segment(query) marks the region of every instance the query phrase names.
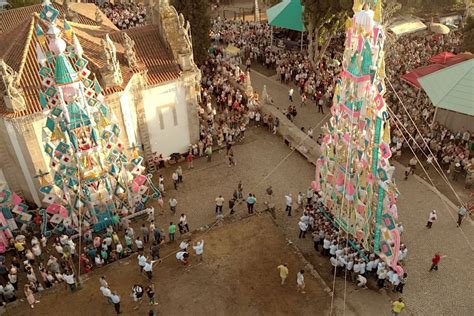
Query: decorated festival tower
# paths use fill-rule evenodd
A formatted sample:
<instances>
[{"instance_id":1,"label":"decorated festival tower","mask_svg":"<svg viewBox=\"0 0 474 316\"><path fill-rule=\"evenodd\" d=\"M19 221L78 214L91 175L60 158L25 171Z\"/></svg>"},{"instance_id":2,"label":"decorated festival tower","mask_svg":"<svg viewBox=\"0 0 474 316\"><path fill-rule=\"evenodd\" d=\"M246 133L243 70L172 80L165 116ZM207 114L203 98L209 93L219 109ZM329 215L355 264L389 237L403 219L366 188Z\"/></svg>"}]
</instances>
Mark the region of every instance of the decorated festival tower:
<instances>
[{"instance_id":1,"label":"decorated festival tower","mask_svg":"<svg viewBox=\"0 0 474 316\"><path fill-rule=\"evenodd\" d=\"M390 144L390 128L384 96L385 91L384 48L385 33L381 21L381 0L355 0L353 10L355 15L346 22L346 32L345 47L342 64L343 69L335 90L331 111L332 116L329 122L324 128L325 136L321 147L322 154L317 163L315 187L322 193L324 203L328 208L337 224L365 248L376 253L400 274L404 270L397 264L400 244L400 237L396 227L397 213L396 202L399 194L393 178L394 168L388 161L391 157Z\"/></svg>"},{"instance_id":2,"label":"decorated festival tower","mask_svg":"<svg viewBox=\"0 0 474 316\"><path fill-rule=\"evenodd\" d=\"M49 157L52 183L46 183L43 177L41 191L44 195L43 202L49 205L44 212L44 225L48 222L60 233L64 231L73 233L82 228L92 227L96 232L113 223L114 212L119 216L127 216L134 212L137 205L143 205L148 198L160 195L150 180L150 176L144 175L143 158L139 156L136 146L131 149L133 157L128 156L129 148L125 148L120 139L120 130L118 122L105 101L102 89L98 81L88 68L88 61L84 55L82 47L71 26L66 20L58 21L58 11L47 2L37 20L36 31L38 41L36 49L38 61L40 65L39 73L43 87L40 93L40 102L47 116L46 125L43 132L44 150ZM111 41L107 35L105 41Z\"/></svg>"}]
</instances>

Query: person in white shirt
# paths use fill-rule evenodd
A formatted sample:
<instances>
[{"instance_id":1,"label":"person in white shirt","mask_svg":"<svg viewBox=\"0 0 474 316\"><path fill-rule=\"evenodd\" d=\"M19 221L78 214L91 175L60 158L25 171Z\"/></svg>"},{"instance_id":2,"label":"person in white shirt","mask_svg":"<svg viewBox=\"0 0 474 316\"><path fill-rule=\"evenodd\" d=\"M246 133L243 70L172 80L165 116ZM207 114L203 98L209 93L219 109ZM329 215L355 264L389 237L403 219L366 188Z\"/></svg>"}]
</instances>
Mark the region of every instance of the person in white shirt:
<instances>
[{"instance_id":1,"label":"person in white shirt","mask_svg":"<svg viewBox=\"0 0 474 316\"><path fill-rule=\"evenodd\" d=\"M221 196L223 195L220 195L215 199L216 207L215 211L216 215L221 214L222 214L223 210L223 206L225 199Z\"/></svg>"},{"instance_id":2,"label":"person in white shirt","mask_svg":"<svg viewBox=\"0 0 474 316\"><path fill-rule=\"evenodd\" d=\"M105 276L101 276L99 280L99 282L101 286L101 287L105 287L107 288L109 287L108 283L105 278Z\"/></svg>"},{"instance_id":3,"label":"person in white shirt","mask_svg":"<svg viewBox=\"0 0 474 316\"><path fill-rule=\"evenodd\" d=\"M171 197L168 202L170 207L171 212L174 214L176 213L176 210L178 202L177 202L176 198L172 197Z\"/></svg>"},{"instance_id":4,"label":"person in white shirt","mask_svg":"<svg viewBox=\"0 0 474 316\"><path fill-rule=\"evenodd\" d=\"M111 290L108 287L102 286L101 285L100 290L105 297L106 297L108 302L112 302L111 301L110 297L112 294Z\"/></svg>"},{"instance_id":5,"label":"person in white shirt","mask_svg":"<svg viewBox=\"0 0 474 316\"><path fill-rule=\"evenodd\" d=\"M153 268L154 263L158 261L159 260L154 260L156 261L145 261L145 265L144 265L143 269L145 272L149 280L153 279L152 278L152 274Z\"/></svg>"},{"instance_id":6,"label":"person in white shirt","mask_svg":"<svg viewBox=\"0 0 474 316\"><path fill-rule=\"evenodd\" d=\"M308 224L305 222L300 220L298 224L300 229L299 238L302 239L300 238L305 238L305 235L308 228Z\"/></svg>"},{"instance_id":7,"label":"person in white shirt","mask_svg":"<svg viewBox=\"0 0 474 316\"><path fill-rule=\"evenodd\" d=\"M115 291L110 297L111 300L114 305L114 308L117 314L120 314L120 297Z\"/></svg>"},{"instance_id":8,"label":"person in white shirt","mask_svg":"<svg viewBox=\"0 0 474 316\"><path fill-rule=\"evenodd\" d=\"M180 261L183 265L187 265L188 263L189 253L186 251L180 251L176 253L176 257L178 261Z\"/></svg>"},{"instance_id":9,"label":"person in white shirt","mask_svg":"<svg viewBox=\"0 0 474 316\"><path fill-rule=\"evenodd\" d=\"M294 90L295 89L291 88L289 90L288 96L289 94L289 101L292 102L293 102L293 98Z\"/></svg>"},{"instance_id":10,"label":"person in white shirt","mask_svg":"<svg viewBox=\"0 0 474 316\"><path fill-rule=\"evenodd\" d=\"M176 171L172 173L172 178L174 186L174 189L177 190L178 190L178 183L179 177Z\"/></svg>"},{"instance_id":11,"label":"person in white shirt","mask_svg":"<svg viewBox=\"0 0 474 316\"><path fill-rule=\"evenodd\" d=\"M291 216L292 205L293 201L292 199L292 195L290 192L289 194L285 196L286 202L286 207L285 211L288 212L288 216Z\"/></svg>"},{"instance_id":12,"label":"person in white shirt","mask_svg":"<svg viewBox=\"0 0 474 316\"><path fill-rule=\"evenodd\" d=\"M387 276L387 272L383 267L378 274L378 279L377 284L380 289L384 287L385 280Z\"/></svg>"},{"instance_id":13,"label":"person in white shirt","mask_svg":"<svg viewBox=\"0 0 474 316\"><path fill-rule=\"evenodd\" d=\"M365 261L362 260L360 264L360 273L361 275L365 275L366 271L366 265Z\"/></svg>"},{"instance_id":14,"label":"person in white shirt","mask_svg":"<svg viewBox=\"0 0 474 316\"><path fill-rule=\"evenodd\" d=\"M186 251L189 245L190 241L191 240L184 240L180 243L179 247L181 250Z\"/></svg>"},{"instance_id":15,"label":"person in white shirt","mask_svg":"<svg viewBox=\"0 0 474 316\"><path fill-rule=\"evenodd\" d=\"M338 261L339 262L339 266L343 268L346 268L347 262L347 256L343 255L344 254L338 255L336 253L336 257L335 257Z\"/></svg>"},{"instance_id":16,"label":"person in white shirt","mask_svg":"<svg viewBox=\"0 0 474 316\"><path fill-rule=\"evenodd\" d=\"M373 254L372 256L371 254L370 259L366 266L366 271L369 273L367 274L371 274L374 268L374 263Z\"/></svg>"},{"instance_id":17,"label":"person in white shirt","mask_svg":"<svg viewBox=\"0 0 474 316\"><path fill-rule=\"evenodd\" d=\"M256 125L259 126L259 123L261 119L261 113L257 111L255 114L255 117Z\"/></svg>"},{"instance_id":18,"label":"person in white shirt","mask_svg":"<svg viewBox=\"0 0 474 316\"><path fill-rule=\"evenodd\" d=\"M360 273L357 277L357 281L358 281L357 285L358 287L362 287L364 289L368 288L366 287L367 279L361 274Z\"/></svg>"},{"instance_id":19,"label":"person in white shirt","mask_svg":"<svg viewBox=\"0 0 474 316\"><path fill-rule=\"evenodd\" d=\"M57 282L60 282L64 281L64 278L62 273L58 272L56 272L55 274L55 278L59 281Z\"/></svg>"},{"instance_id":20,"label":"person in white shirt","mask_svg":"<svg viewBox=\"0 0 474 316\"><path fill-rule=\"evenodd\" d=\"M302 292L300 293L305 294L304 287L305 289L304 271L305 270L300 270L297 274L297 292Z\"/></svg>"},{"instance_id":21,"label":"person in white shirt","mask_svg":"<svg viewBox=\"0 0 474 316\"><path fill-rule=\"evenodd\" d=\"M63 255L63 247L59 244L55 244L55 248L58 254Z\"/></svg>"},{"instance_id":22,"label":"person in white shirt","mask_svg":"<svg viewBox=\"0 0 474 316\"><path fill-rule=\"evenodd\" d=\"M116 246L116 251L118 254L120 259L121 258L125 255L124 254L123 245L120 243L119 242Z\"/></svg>"},{"instance_id":23,"label":"person in white shirt","mask_svg":"<svg viewBox=\"0 0 474 316\"><path fill-rule=\"evenodd\" d=\"M204 246L204 240L200 240L202 241L198 241L197 244L192 248L195 250L196 256L198 260L198 261L202 261L202 258Z\"/></svg>"},{"instance_id":24,"label":"person in white shirt","mask_svg":"<svg viewBox=\"0 0 474 316\"><path fill-rule=\"evenodd\" d=\"M138 235L135 241L136 247L137 247L137 251L143 251L144 248L143 243L140 239L140 238Z\"/></svg>"},{"instance_id":25,"label":"person in white shirt","mask_svg":"<svg viewBox=\"0 0 474 316\"><path fill-rule=\"evenodd\" d=\"M310 217L311 216L308 216L306 212L300 217L300 221L301 221L309 225Z\"/></svg>"},{"instance_id":26,"label":"person in white shirt","mask_svg":"<svg viewBox=\"0 0 474 316\"><path fill-rule=\"evenodd\" d=\"M392 283L393 279L394 272L391 268L387 273L387 277L388 281Z\"/></svg>"},{"instance_id":27,"label":"person in white shirt","mask_svg":"<svg viewBox=\"0 0 474 316\"><path fill-rule=\"evenodd\" d=\"M63 276L64 281L68 284L72 292L73 291L76 289L76 283L74 273L70 272L71 273L65 273Z\"/></svg>"},{"instance_id":28,"label":"person in white shirt","mask_svg":"<svg viewBox=\"0 0 474 316\"><path fill-rule=\"evenodd\" d=\"M338 247L338 246L336 241L333 241L329 248L329 253L331 257L335 257L336 255L336 251Z\"/></svg>"},{"instance_id":29,"label":"person in white shirt","mask_svg":"<svg viewBox=\"0 0 474 316\"><path fill-rule=\"evenodd\" d=\"M385 268L385 263L380 261L379 259L376 259L374 263L374 265L376 261L377 263L377 275L381 273L380 272Z\"/></svg>"},{"instance_id":30,"label":"person in white shirt","mask_svg":"<svg viewBox=\"0 0 474 316\"><path fill-rule=\"evenodd\" d=\"M126 229L126 235L133 239L134 237L134 229L131 227L130 227Z\"/></svg>"},{"instance_id":31,"label":"person in white shirt","mask_svg":"<svg viewBox=\"0 0 474 316\"><path fill-rule=\"evenodd\" d=\"M180 232L183 233L189 232L190 231L189 228L187 221L187 218L185 214L183 213L182 213L179 220L179 227L181 228Z\"/></svg>"},{"instance_id":32,"label":"person in white shirt","mask_svg":"<svg viewBox=\"0 0 474 316\"><path fill-rule=\"evenodd\" d=\"M390 281L393 287L393 290L395 293L396 289L400 283L400 279L399 275L395 272L393 272L390 276Z\"/></svg>"},{"instance_id":33,"label":"person in white shirt","mask_svg":"<svg viewBox=\"0 0 474 316\"><path fill-rule=\"evenodd\" d=\"M329 237L325 237L323 241L323 255L325 256L329 256L330 250L331 241L327 238Z\"/></svg>"},{"instance_id":34,"label":"person in white shirt","mask_svg":"<svg viewBox=\"0 0 474 316\"><path fill-rule=\"evenodd\" d=\"M138 263L140 271L141 272L142 272L144 267L146 263L147 258L142 254L138 254Z\"/></svg>"},{"instance_id":35,"label":"person in white shirt","mask_svg":"<svg viewBox=\"0 0 474 316\"><path fill-rule=\"evenodd\" d=\"M339 261L334 257L331 257L330 260L330 262L333 268L332 269L333 273L335 270L336 277L339 273L339 269L337 269L341 266Z\"/></svg>"},{"instance_id":36,"label":"person in white shirt","mask_svg":"<svg viewBox=\"0 0 474 316\"><path fill-rule=\"evenodd\" d=\"M101 254L96 254L95 260L93 261L95 261L95 265L98 267L101 267L104 263L104 259L99 255Z\"/></svg>"},{"instance_id":37,"label":"person in white shirt","mask_svg":"<svg viewBox=\"0 0 474 316\"><path fill-rule=\"evenodd\" d=\"M431 229L433 222L437 220L437 215L436 210L433 210L430 214L428 219L426 227L430 229Z\"/></svg>"}]
</instances>

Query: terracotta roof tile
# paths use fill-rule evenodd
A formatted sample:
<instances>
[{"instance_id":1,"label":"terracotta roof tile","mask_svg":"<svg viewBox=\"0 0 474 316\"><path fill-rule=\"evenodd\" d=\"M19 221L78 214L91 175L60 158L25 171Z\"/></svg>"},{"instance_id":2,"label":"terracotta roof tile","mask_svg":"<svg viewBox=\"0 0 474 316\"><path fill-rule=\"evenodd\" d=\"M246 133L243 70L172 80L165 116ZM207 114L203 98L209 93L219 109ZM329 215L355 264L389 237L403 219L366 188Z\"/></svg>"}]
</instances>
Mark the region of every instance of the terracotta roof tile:
<instances>
[{"instance_id":1,"label":"terracotta roof tile","mask_svg":"<svg viewBox=\"0 0 474 316\"><path fill-rule=\"evenodd\" d=\"M26 104L26 110L19 112L9 112L6 108L2 97L0 100L0 115L11 118L30 115L42 111L39 102L39 92L42 88L40 77L38 73L39 67L36 57L36 45L38 41L34 30L37 23L41 23L38 17L30 15L30 19L12 29L6 33L0 34L0 43L10 43L0 47L0 55L10 67L19 72L20 84L24 92ZM147 69L147 85L154 85L177 79L180 75L180 69L170 50L161 37L158 27L154 25L130 29L125 32L135 41L136 54L139 64L134 70L127 66L122 45L123 37L121 30L109 34L117 47L117 56L119 60L124 81L122 85L105 89L104 93L109 94L122 91L133 75ZM100 78L98 70L106 65L102 57L102 48L99 41L107 32L97 27L92 26L88 27L75 23L73 27L84 50L84 55L90 62L88 68ZM0 86L0 92L4 92L3 82ZM57 25L62 28L62 22Z\"/></svg>"},{"instance_id":2,"label":"terracotta roof tile","mask_svg":"<svg viewBox=\"0 0 474 316\"><path fill-rule=\"evenodd\" d=\"M39 13L42 9L42 4L36 4L38 5L33 5L0 12L0 34L8 31L23 23L23 21L30 18L33 13ZM79 13L77 14L78 20L77 22L82 24L99 26L102 23L98 23L94 20L84 15ZM51 4L60 11L59 18L62 20L64 17L64 9L62 5L55 2Z\"/></svg>"},{"instance_id":3,"label":"terracotta roof tile","mask_svg":"<svg viewBox=\"0 0 474 316\"><path fill-rule=\"evenodd\" d=\"M137 58L139 63L143 63L148 71L148 85L154 85L179 78L180 74L180 69L174 58L174 56L161 37L158 26L154 25L148 25L143 27L133 28L124 31L126 32L135 43L135 49ZM110 35L111 37L117 43L123 44L123 39L122 32L117 32Z\"/></svg>"}]
</instances>

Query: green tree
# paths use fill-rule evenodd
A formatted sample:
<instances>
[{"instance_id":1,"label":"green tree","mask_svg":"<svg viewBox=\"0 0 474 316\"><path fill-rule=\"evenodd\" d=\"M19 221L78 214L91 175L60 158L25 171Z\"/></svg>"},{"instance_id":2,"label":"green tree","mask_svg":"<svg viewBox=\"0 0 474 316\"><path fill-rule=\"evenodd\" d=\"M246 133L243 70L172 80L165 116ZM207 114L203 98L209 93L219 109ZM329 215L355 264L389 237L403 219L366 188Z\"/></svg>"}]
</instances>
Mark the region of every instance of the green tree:
<instances>
[{"instance_id":1,"label":"green tree","mask_svg":"<svg viewBox=\"0 0 474 316\"><path fill-rule=\"evenodd\" d=\"M466 21L465 25L463 29L463 37L462 50L474 53L474 17L470 16Z\"/></svg>"},{"instance_id":2,"label":"green tree","mask_svg":"<svg viewBox=\"0 0 474 316\"><path fill-rule=\"evenodd\" d=\"M27 6L28 6L41 3L41 1L39 0L10 0L6 1L10 4L10 7L11 9L16 8Z\"/></svg>"},{"instance_id":3,"label":"green tree","mask_svg":"<svg viewBox=\"0 0 474 316\"><path fill-rule=\"evenodd\" d=\"M308 51L311 62L316 63L324 53L339 28L343 27L345 19L352 8L353 0L302 0L303 4L305 7L304 15L307 34L309 42Z\"/></svg>"},{"instance_id":4,"label":"green tree","mask_svg":"<svg viewBox=\"0 0 474 316\"><path fill-rule=\"evenodd\" d=\"M204 62L207 57L209 47L211 42L210 41L209 32L211 27L210 6L209 0L173 0L172 3L178 12L178 13L182 13L185 19L189 21L191 28L192 39L194 58L197 64L200 65Z\"/></svg>"}]
</instances>

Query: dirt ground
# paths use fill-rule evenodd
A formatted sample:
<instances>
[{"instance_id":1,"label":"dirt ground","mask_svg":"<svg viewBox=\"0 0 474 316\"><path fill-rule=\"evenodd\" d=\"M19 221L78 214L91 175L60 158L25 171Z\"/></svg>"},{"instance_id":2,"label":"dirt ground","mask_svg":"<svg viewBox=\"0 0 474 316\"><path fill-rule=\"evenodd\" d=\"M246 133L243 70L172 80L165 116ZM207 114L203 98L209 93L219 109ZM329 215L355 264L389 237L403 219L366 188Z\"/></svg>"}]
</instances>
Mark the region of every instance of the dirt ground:
<instances>
[{"instance_id":1,"label":"dirt ground","mask_svg":"<svg viewBox=\"0 0 474 316\"><path fill-rule=\"evenodd\" d=\"M330 297L323 291L321 283L307 273L306 278L306 294L296 293L296 272L304 266L287 242L284 235L267 215L262 214L212 228L208 231L198 233L193 236L194 240L205 239L204 262L198 263L192 256L190 269L184 269L176 260L174 254L177 248L177 243L168 245L162 248L163 262L155 266L153 280L159 304L153 309L161 315L323 315L330 301ZM148 285L148 279L138 272L137 258L134 256L128 259L109 265L103 269L88 275L82 289L73 293L61 287L38 297L40 301L32 310L24 302L8 308L7 315L114 315L113 306L108 303L99 290L98 277L105 275L112 290L116 290L122 299L122 310L124 315L146 315L150 308L147 298L139 307L130 296L133 283ZM276 266L287 262L290 272L286 285L281 286Z\"/></svg>"}]
</instances>

